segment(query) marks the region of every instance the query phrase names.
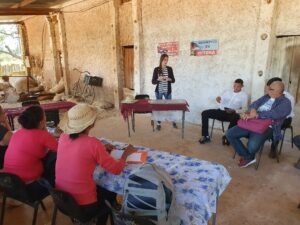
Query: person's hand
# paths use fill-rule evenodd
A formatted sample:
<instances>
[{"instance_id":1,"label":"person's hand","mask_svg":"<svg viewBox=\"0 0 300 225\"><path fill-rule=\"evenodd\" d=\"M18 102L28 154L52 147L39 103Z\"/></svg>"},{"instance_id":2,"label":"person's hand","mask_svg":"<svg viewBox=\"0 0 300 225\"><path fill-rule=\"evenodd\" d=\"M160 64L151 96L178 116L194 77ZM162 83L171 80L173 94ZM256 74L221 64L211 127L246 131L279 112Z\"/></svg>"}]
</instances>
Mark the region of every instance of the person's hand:
<instances>
[{"instance_id":1,"label":"person's hand","mask_svg":"<svg viewBox=\"0 0 300 225\"><path fill-rule=\"evenodd\" d=\"M159 76L157 80L159 81L163 81L163 76Z\"/></svg>"},{"instance_id":2,"label":"person's hand","mask_svg":"<svg viewBox=\"0 0 300 225\"><path fill-rule=\"evenodd\" d=\"M216 96L216 100L219 104L221 101L221 97L219 95L217 98Z\"/></svg>"},{"instance_id":3,"label":"person's hand","mask_svg":"<svg viewBox=\"0 0 300 225\"><path fill-rule=\"evenodd\" d=\"M125 161L126 161L127 157L132 154L138 151L130 144L125 148L125 149L123 154L121 158Z\"/></svg>"},{"instance_id":4,"label":"person's hand","mask_svg":"<svg viewBox=\"0 0 300 225\"><path fill-rule=\"evenodd\" d=\"M166 80L168 81L172 81L172 79L168 77Z\"/></svg>"},{"instance_id":5,"label":"person's hand","mask_svg":"<svg viewBox=\"0 0 300 225\"><path fill-rule=\"evenodd\" d=\"M258 115L256 109L251 109L250 111L249 118L253 119L251 118L257 118Z\"/></svg>"},{"instance_id":6,"label":"person's hand","mask_svg":"<svg viewBox=\"0 0 300 225\"><path fill-rule=\"evenodd\" d=\"M114 145L110 144L106 144L104 145L105 147L107 152L109 153L114 149L116 148Z\"/></svg>"},{"instance_id":7,"label":"person's hand","mask_svg":"<svg viewBox=\"0 0 300 225\"><path fill-rule=\"evenodd\" d=\"M240 118L244 120L247 120L249 116L249 113L242 113L241 115L240 113Z\"/></svg>"}]
</instances>

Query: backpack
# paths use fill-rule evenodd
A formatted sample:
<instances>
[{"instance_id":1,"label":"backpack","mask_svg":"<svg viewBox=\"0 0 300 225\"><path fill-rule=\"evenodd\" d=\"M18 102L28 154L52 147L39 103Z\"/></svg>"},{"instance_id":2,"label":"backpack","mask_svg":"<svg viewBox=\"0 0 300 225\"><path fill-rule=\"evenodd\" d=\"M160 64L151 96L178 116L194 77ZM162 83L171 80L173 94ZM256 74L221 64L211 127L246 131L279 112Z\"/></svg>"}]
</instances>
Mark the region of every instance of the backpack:
<instances>
[{"instance_id":1,"label":"backpack","mask_svg":"<svg viewBox=\"0 0 300 225\"><path fill-rule=\"evenodd\" d=\"M163 169L152 164L144 164L133 171L125 181L123 193L124 199L122 207L122 211L124 215L133 215L149 221L154 225L180 225L180 220L176 214L176 203L174 187L171 179L168 173Z\"/></svg>"}]
</instances>

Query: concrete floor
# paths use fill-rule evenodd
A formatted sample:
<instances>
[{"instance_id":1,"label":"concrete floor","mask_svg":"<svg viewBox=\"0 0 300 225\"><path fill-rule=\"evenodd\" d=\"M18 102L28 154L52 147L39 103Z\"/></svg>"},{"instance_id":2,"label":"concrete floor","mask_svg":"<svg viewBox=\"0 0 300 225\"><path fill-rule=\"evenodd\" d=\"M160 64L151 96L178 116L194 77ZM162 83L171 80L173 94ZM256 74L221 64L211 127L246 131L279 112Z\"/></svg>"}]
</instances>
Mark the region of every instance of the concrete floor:
<instances>
[{"instance_id":1,"label":"concrete floor","mask_svg":"<svg viewBox=\"0 0 300 225\"><path fill-rule=\"evenodd\" d=\"M241 169L237 165L238 157L232 159L233 151L231 147L221 145L221 139L222 133L219 129L214 129L213 140L210 144L200 145L198 141L200 134L200 126L192 124L186 124L185 134L185 138L181 140L181 130L172 128L171 124L166 122L162 124L162 130L153 132L150 123L150 117L146 115L136 115L136 132L129 138L127 132L127 125L118 112L113 111L105 118L98 120L95 127L92 131L92 135L129 143L136 145L150 146L156 149L182 154L205 160L217 162L225 166L232 177L232 181L220 198L217 219L217 224L224 225L295 225L300 224L300 209L296 208L300 201L300 170L294 168L293 165L300 156L300 152L294 147L292 150L289 138L290 134L287 130L286 139L283 147L283 151L279 163L267 156L270 146L267 142L261 160L260 168L256 171L253 166ZM8 207L4 224L15 225L27 225L31 224L32 212L30 208L24 205L17 207ZM50 197L46 201L48 212L46 213L41 210L39 212L37 225L50 224L52 211L52 203ZM60 214L57 221L57 225L69 225L73 224L67 218ZM300 128L298 120L295 125L296 130L295 134L300 134Z\"/></svg>"}]
</instances>

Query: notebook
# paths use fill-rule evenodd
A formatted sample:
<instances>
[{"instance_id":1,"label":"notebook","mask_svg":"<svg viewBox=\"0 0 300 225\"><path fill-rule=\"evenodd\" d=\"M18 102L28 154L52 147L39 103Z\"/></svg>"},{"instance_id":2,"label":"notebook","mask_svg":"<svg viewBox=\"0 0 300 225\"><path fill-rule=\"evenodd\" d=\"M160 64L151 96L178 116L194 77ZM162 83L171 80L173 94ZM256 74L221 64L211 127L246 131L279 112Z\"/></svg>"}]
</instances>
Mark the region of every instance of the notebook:
<instances>
[{"instance_id":1,"label":"notebook","mask_svg":"<svg viewBox=\"0 0 300 225\"><path fill-rule=\"evenodd\" d=\"M147 158L147 152L145 151L141 151L143 152L137 152L132 154L127 157L126 162L129 164L139 163L143 163L146 162ZM112 150L110 154L113 158L118 159L120 159L124 151L125 150L120 150L114 149L116 150Z\"/></svg>"}]
</instances>

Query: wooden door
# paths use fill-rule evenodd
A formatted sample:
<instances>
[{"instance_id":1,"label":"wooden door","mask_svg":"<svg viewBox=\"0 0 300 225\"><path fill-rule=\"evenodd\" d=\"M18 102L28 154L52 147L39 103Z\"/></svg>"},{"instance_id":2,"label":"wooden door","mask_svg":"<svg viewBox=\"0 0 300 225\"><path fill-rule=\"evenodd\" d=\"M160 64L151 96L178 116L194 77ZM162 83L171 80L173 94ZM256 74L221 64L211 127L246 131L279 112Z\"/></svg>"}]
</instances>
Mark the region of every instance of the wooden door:
<instances>
[{"instance_id":1,"label":"wooden door","mask_svg":"<svg viewBox=\"0 0 300 225\"><path fill-rule=\"evenodd\" d=\"M134 51L133 46L125 46L127 47L123 47L123 62L124 80L124 86L125 88L134 89L134 81L133 83L134 77L133 78L134 72Z\"/></svg>"},{"instance_id":2,"label":"wooden door","mask_svg":"<svg viewBox=\"0 0 300 225\"><path fill-rule=\"evenodd\" d=\"M300 71L300 36L290 36L288 37L278 37L275 44L272 55L270 69L271 73L271 77L281 77L285 85L285 89L289 91L295 98L295 102L298 103L300 102Z\"/></svg>"}]
</instances>

